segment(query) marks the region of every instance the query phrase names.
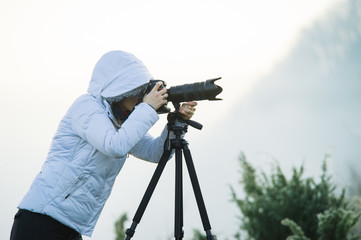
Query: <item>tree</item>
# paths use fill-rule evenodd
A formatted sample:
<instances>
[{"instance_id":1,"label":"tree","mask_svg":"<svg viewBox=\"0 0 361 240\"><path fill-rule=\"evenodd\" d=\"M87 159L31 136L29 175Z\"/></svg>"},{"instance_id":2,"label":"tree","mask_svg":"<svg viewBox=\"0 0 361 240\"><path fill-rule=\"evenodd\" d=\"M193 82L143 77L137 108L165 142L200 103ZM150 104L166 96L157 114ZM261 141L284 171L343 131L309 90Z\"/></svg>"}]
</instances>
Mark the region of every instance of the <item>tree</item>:
<instances>
[{"instance_id":1,"label":"tree","mask_svg":"<svg viewBox=\"0 0 361 240\"><path fill-rule=\"evenodd\" d=\"M347 187L347 196L349 200L350 198L350 208L352 208L356 213L360 214L361 212L361 177L360 173L356 171L357 167L357 166L350 165L349 168L349 172L348 177L349 183ZM358 239L361 239L361 218L359 220L351 230L352 234L356 236L360 236Z\"/></svg>"},{"instance_id":2,"label":"tree","mask_svg":"<svg viewBox=\"0 0 361 240\"><path fill-rule=\"evenodd\" d=\"M303 240L309 239L330 240L352 239L352 237L347 238L351 227L355 224L359 217L356 213L347 207L347 203L344 190L338 197L335 192L336 186L330 183L331 177L327 175L326 159L322 166L322 173L320 177L320 182L316 183L313 178L303 178L304 169L302 165L299 169L293 168L293 174L290 179L286 179L278 164L272 170L270 178L263 172L259 178L254 169L242 153L239 158L242 170L243 170L240 182L246 195L244 199L238 199L234 187L231 187L233 201L237 204L243 216L240 228L246 231L248 239L253 239L262 240L269 239L282 240L286 239Z\"/></svg>"},{"instance_id":3,"label":"tree","mask_svg":"<svg viewBox=\"0 0 361 240\"><path fill-rule=\"evenodd\" d=\"M124 224L128 219L128 217L126 213L123 213L118 220L114 223L116 237L115 240L124 240L126 235L125 232Z\"/></svg>"}]
</instances>

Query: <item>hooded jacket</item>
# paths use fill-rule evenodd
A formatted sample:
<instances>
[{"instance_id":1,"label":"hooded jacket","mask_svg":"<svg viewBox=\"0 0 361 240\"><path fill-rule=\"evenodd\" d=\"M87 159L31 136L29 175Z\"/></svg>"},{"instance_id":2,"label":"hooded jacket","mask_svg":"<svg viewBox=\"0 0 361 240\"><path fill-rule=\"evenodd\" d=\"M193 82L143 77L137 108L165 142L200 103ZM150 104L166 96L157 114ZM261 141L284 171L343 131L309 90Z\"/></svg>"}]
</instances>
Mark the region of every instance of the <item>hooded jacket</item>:
<instances>
[{"instance_id":1,"label":"hooded jacket","mask_svg":"<svg viewBox=\"0 0 361 240\"><path fill-rule=\"evenodd\" d=\"M27 193L18 207L35 212L48 215L83 235L91 236L97 221L106 201L110 194L116 177L120 171L127 157L128 153L145 160L153 162L158 162L163 152L163 147L167 132L166 127L159 138L154 138L147 133L148 131L158 119L156 111L146 103L141 103L137 105L126 121L119 125L112 114L109 102L120 99L135 90L139 91L152 77L142 62L131 54L119 51L111 51L103 56L95 66L89 86L88 93L79 97L70 107L61 121L54 137L46 160Z\"/></svg>"}]
</instances>

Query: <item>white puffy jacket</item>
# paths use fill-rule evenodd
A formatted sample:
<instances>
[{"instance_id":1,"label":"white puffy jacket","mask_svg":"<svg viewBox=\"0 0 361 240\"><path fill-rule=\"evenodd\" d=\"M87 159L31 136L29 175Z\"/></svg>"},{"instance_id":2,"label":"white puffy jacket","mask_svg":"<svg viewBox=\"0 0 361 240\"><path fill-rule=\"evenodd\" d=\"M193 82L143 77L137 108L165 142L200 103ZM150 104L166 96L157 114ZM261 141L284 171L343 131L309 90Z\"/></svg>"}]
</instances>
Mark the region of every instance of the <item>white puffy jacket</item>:
<instances>
[{"instance_id":1,"label":"white puffy jacket","mask_svg":"<svg viewBox=\"0 0 361 240\"><path fill-rule=\"evenodd\" d=\"M158 119L158 115L152 107L145 103L137 105L126 121L120 126L116 126L109 104L105 99L118 96L149 82L152 77L142 62L129 53L118 51L111 51L103 56L95 66L87 94L79 97L71 106L61 121L52 142L50 150L41 171L36 177L29 190L18 207L27 210L48 215L86 236L91 236L96 223L113 186L116 177L125 162L128 153L145 160L153 162L158 162L163 151L163 146L167 133L165 128L160 137L154 138L147 133L148 131Z\"/></svg>"}]
</instances>

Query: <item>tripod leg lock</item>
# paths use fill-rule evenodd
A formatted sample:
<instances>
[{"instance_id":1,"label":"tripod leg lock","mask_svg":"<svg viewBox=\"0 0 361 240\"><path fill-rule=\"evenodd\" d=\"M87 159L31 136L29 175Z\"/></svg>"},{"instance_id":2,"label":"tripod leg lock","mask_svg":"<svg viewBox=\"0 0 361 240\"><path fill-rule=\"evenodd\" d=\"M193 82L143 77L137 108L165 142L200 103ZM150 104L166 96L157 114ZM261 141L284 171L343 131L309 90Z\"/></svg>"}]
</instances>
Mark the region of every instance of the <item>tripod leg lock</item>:
<instances>
[{"instance_id":1,"label":"tripod leg lock","mask_svg":"<svg viewBox=\"0 0 361 240\"><path fill-rule=\"evenodd\" d=\"M135 232L135 231L129 228L126 230L126 235L132 237L133 237L133 236Z\"/></svg>"},{"instance_id":2,"label":"tripod leg lock","mask_svg":"<svg viewBox=\"0 0 361 240\"><path fill-rule=\"evenodd\" d=\"M132 238L135 232L136 226L137 228L137 223L133 221L133 222L130 228L127 229L126 232L125 231L127 238L126 236L126 240L128 240Z\"/></svg>"},{"instance_id":3,"label":"tripod leg lock","mask_svg":"<svg viewBox=\"0 0 361 240\"><path fill-rule=\"evenodd\" d=\"M135 232L135 231L129 228L128 228L125 233L126 233L127 238L125 239L129 239L133 237Z\"/></svg>"}]
</instances>

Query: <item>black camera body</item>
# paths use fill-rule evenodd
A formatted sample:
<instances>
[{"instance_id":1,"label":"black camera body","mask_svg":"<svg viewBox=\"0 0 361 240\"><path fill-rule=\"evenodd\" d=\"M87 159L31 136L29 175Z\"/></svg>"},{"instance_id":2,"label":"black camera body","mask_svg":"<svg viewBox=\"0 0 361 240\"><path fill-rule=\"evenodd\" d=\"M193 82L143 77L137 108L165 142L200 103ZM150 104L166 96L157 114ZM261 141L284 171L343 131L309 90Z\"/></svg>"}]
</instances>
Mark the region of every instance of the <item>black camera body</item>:
<instances>
[{"instance_id":1,"label":"black camera body","mask_svg":"<svg viewBox=\"0 0 361 240\"><path fill-rule=\"evenodd\" d=\"M170 88L166 90L168 95L167 100L173 103L175 106L181 102L208 100L212 101L217 100L223 100L215 97L222 92L222 88L214 83L217 80L221 79L221 77L218 78L210 79L203 82L198 82L190 84L178 85ZM166 87L166 82L162 80L150 80L149 84L145 92L146 95L153 89L156 83L160 81L163 82L162 86L158 89L160 90ZM170 113L170 109L166 104L162 106L157 110L158 114L166 113Z\"/></svg>"}]
</instances>

